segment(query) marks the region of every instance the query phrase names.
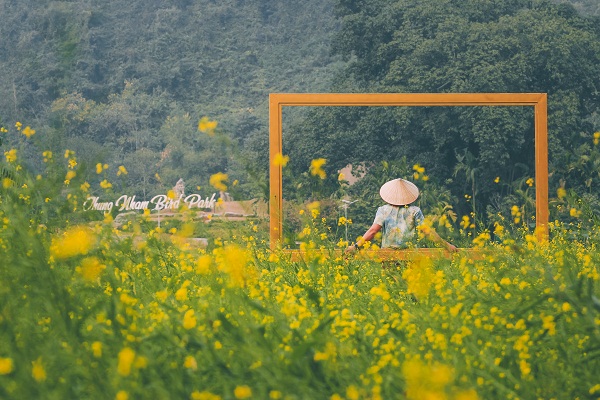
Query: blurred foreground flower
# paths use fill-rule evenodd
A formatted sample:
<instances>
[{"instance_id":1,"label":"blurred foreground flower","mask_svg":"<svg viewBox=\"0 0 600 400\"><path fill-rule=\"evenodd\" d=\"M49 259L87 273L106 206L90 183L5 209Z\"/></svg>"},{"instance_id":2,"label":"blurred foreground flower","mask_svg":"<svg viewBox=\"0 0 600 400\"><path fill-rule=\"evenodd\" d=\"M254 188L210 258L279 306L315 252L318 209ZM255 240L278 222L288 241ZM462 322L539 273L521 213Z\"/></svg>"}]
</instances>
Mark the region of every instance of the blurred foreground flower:
<instances>
[{"instance_id":1,"label":"blurred foreground flower","mask_svg":"<svg viewBox=\"0 0 600 400\"><path fill-rule=\"evenodd\" d=\"M79 272L83 279L89 282L95 282L100 276L105 269L106 265L101 264L97 257L87 257L81 261L81 265L76 269L78 273Z\"/></svg>"},{"instance_id":2,"label":"blurred foreground flower","mask_svg":"<svg viewBox=\"0 0 600 400\"><path fill-rule=\"evenodd\" d=\"M132 365L135 358L135 351L128 347L125 347L119 352L118 357L118 361L117 372L122 376L128 376L131 372Z\"/></svg>"},{"instance_id":3,"label":"blurred foreground flower","mask_svg":"<svg viewBox=\"0 0 600 400\"><path fill-rule=\"evenodd\" d=\"M227 191L227 186L223 183L228 180L228 175L220 172L214 174L209 178L209 182L211 186L220 191Z\"/></svg>"},{"instance_id":4,"label":"blurred foreground flower","mask_svg":"<svg viewBox=\"0 0 600 400\"><path fill-rule=\"evenodd\" d=\"M289 161L289 156L285 156L280 153L278 153L274 156L273 161L273 165L278 166L285 167Z\"/></svg>"},{"instance_id":5,"label":"blurred foreground flower","mask_svg":"<svg viewBox=\"0 0 600 400\"><path fill-rule=\"evenodd\" d=\"M311 162L310 168L310 172L312 176L317 176L321 179L325 179L326 178L326 174L324 170L322 168L326 161L324 158L319 158L317 159L313 159Z\"/></svg>"},{"instance_id":6,"label":"blurred foreground flower","mask_svg":"<svg viewBox=\"0 0 600 400\"><path fill-rule=\"evenodd\" d=\"M245 287L247 283L257 277L257 272L251 264L251 257L246 250L236 245L228 245L223 248L218 248L214 250L216 263L219 270L226 273L229 277L231 286L238 287Z\"/></svg>"},{"instance_id":7,"label":"blurred foreground flower","mask_svg":"<svg viewBox=\"0 0 600 400\"><path fill-rule=\"evenodd\" d=\"M37 382L41 382L45 381L47 377L45 369L42 363L42 357L39 357L38 359L32 362L32 376Z\"/></svg>"},{"instance_id":8,"label":"blurred foreground flower","mask_svg":"<svg viewBox=\"0 0 600 400\"><path fill-rule=\"evenodd\" d=\"M4 358L0 357L0 375L6 375L12 372L14 367L13 360L10 358Z\"/></svg>"},{"instance_id":9,"label":"blurred foreground flower","mask_svg":"<svg viewBox=\"0 0 600 400\"><path fill-rule=\"evenodd\" d=\"M7 162L11 163L16 161L17 157L17 150L15 149L11 149L11 150L4 152L5 157Z\"/></svg>"},{"instance_id":10,"label":"blurred foreground flower","mask_svg":"<svg viewBox=\"0 0 600 400\"><path fill-rule=\"evenodd\" d=\"M56 260L65 259L78 255L87 254L94 246L96 242L96 236L89 227L77 226L68 230L61 235L53 238L50 248L50 255Z\"/></svg>"},{"instance_id":11,"label":"blurred foreground flower","mask_svg":"<svg viewBox=\"0 0 600 400\"><path fill-rule=\"evenodd\" d=\"M36 131L32 129L28 126L27 126L22 130L22 134L29 138L35 134L36 132Z\"/></svg>"},{"instance_id":12,"label":"blurred foreground flower","mask_svg":"<svg viewBox=\"0 0 600 400\"><path fill-rule=\"evenodd\" d=\"M216 127L217 127L218 123L217 121L211 121L208 117L204 116L200 120L198 124L198 129L200 132L208 134L210 136L214 136Z\"/></svg>"}]
</instances>

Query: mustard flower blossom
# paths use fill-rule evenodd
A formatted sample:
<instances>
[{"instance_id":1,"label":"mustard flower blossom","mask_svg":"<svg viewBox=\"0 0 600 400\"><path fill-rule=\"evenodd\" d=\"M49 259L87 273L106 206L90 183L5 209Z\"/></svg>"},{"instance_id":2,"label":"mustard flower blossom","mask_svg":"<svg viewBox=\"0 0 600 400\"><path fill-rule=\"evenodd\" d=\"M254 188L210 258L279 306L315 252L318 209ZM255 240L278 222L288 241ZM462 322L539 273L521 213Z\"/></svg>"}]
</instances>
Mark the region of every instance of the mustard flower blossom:
<instances>
[{"instance_id":1,"label":"mustard flower blossom","mask_svg":"<svg viewBox=\"0 0 600 400\"><path fill-rule=\"evenodd\" d=\"M89 227L78 226L68 230L61 235L53 238L50 247L50 254L55 259L66 259L77 255L86 254L93 248L96 242L96 237Z\"/></svg>"},{"instance_id":2,"label":"mustard flower blossom","mask_svg":"<svg viewBox=\"0 0 600 400\"><path fill-rule=\"evenodd\" d=\"M227 186L223 183L228 180L228 175L220 172L217 172L217 173L210 176L209 181L210 185L214 187L216 189L220 191L227 191Z\"/></svg>"},{"instance_id":3,"label":"mustard flower blossom","mask_svg":"<svg viewBox=\"0 0 600 400\"><path fill-rule=\"evenodd\" d=\"M285 156L280 153L277 153L274 157L272 162L274 166L278 166L285 167L289 161L289 156Z\"/></svg>"},{"instance_id":4,"label":"mustard flower blossom","mask_svg":"<svg viewBox=\"0 0 600 400\"><path fill-rule=\"evenodd\" d=\"M38 382L42 382L46 380L47 376L46 371L42 362L42 357L40 357L36 360L32 362L32 377Z\"/></svg>"},{"instance_id":5,"label":"mustard flower blossom","mask_svg":"<svg viewBox=\"0 0 600 400\"><path fill-rule=\"evenodd\" d=\"M204 116L200 120L198 124L198 129L200 132L205 133L210 136L214 136L216 127L217 127L218 123L217 121L211 121L208 117Z\"/></svg>"},{"instance_id":6,"label":"mustard flower blossom","mask_svg":"<svg viewBox=\"0 0 600 400\"><path fill-rule=\"evenodd\" d=\"M313 159L311 162L310 168L310 172L312 176L317 176L321 179L325 179L326 177L326 173L322 168L324 164L325 166L326 160L323 158L319 158L317 159Z\"/></svg>"},{"instance_id":7,"label":"mustard flower blossom","mask_svg":"<svg viewBox=\"0 0 600 400\"><path fill-rule=\"evenodd\" d=\"M136 354L134 350L128 347L124 347L118 354L118 359L117 372L122 376L126 376L130 375L135 357Z\"/></svg>"},{"instance_id":8,"label":"mustard flower blossom","mask_svg":"<svg viewBox=\"0 0 600 400\"><path fill-rule=\"evenodd\" d=\"M11 150L4 152L5 157L7 162L10 163L12 163L16 161L17 159L17 150L15 149L11 149Z\"/></svg>"},{"instance_id":9,"label":"mustard flower blossom","mask_svg":"<svg viewBox=\"0 0 600 400\"><path fill-rule=\"evenodd\" d=\"M242 386L237 386L234 391L234 395L236 399L243 399L250 398L252 395L252 391L250 387L246 385L240 385Z\"/></svg>"},{"instance_id":10,"label":"mustard flower blossom","mask_svg":"<svg viewBox=\"0 0 600 400\"><path fill-rule=\"evenodd\" d=\"M14 364L12 359L10 358L6 358L0 357L0 375L6 375L12 372L14 368Z\"/></svg>"},{"instance_id":11,"label":"mustard flower blossom","mask_svg":"<svg viewBox=\"0 0 600 400\"><path fill-rule=\"evenodd\" d=\"M22 134L29 138L35 134L37 132L29 127L31 126L27 126L22 130Z\"/></svg>"}]
</instances>

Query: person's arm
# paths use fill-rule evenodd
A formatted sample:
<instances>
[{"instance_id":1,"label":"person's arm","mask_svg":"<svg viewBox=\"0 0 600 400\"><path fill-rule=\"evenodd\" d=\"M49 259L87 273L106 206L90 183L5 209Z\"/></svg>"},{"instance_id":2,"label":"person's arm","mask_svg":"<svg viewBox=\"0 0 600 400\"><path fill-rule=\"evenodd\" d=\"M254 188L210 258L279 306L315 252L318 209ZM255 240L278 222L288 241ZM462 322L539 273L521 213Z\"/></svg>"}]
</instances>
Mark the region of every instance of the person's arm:
<instances>
[{"instance_id":1,"label":"person's arm","mask_svg":"<svg viewBox=\"0 0 600 400\"><path fill-rule=\"evenodd\" d=\"M434 242L439 244L446 248L449 251L453 252L457 251L457 250L456 246L455 246L441 238L437 232L432 228L431 228L424 232L428 238Z\"/></svg>"},{"instance_id":2,"label":"person's arm","mask_svg":"<svg viewBox=\"0 0 600 400\"><path fill-rule=\"evenodd\" d=\"M360 247L366 242L372 240L377 233L381 230L382 226L376 223L374 223L356 243L347 247L346 251L348 252L357 250Z\"/></svg>"}]
</instances>

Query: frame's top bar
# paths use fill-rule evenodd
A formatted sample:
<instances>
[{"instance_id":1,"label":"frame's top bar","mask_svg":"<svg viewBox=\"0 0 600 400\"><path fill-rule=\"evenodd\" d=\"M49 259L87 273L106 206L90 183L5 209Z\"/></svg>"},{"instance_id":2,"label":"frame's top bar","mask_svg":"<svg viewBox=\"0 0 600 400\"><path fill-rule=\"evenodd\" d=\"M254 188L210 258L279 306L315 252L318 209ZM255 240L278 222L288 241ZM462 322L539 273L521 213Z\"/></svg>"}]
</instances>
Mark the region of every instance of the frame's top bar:
<instances>
[{"instance_id":1,"label":"frame's top bar","mask_svg":"<svg viewBox=\"0 0 600 400\"><path fill-rule=\"evenodd\" d=\"M477 105L534 106L547 97L547 93L400 93L298 93L270 93L270 105L297 106L473 106Z\"/></svg>"}]
</instances>

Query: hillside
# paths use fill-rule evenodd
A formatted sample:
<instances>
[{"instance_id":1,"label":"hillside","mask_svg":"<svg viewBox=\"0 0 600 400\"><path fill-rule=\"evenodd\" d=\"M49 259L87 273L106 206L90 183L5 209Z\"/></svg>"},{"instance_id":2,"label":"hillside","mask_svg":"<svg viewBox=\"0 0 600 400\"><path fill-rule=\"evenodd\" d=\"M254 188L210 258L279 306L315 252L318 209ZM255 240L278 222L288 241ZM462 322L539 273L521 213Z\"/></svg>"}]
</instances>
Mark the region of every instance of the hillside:
<instances>
[{"instance_id":1,"label":"hillside","mask_svg":"<svg viewBox=\"0 0 600 400\"><path fill-rule=\"evenodd\" d=\"M205 115L218 121L220 131L232 137L241 148L246 160L257 168L256 172L264 181L266 168L268 94L272 92L324 92L332 90L331 83L347 64L331 53L331 42L341 23L336 17L336 10L355 2L323 1L285 2L273 0L169 0L62 1L44 0L0 0L0 12L4 19L0 27L0 124L11 127L18 120L37 128L39 145L57 151L68 147L80 154L80 161L93 165L98 162L125 164L131 172L125 184L139 194L172 186L179 177L195 180L193 184L206 184L207 175L223 170L246 181L239 165L233 164L222 143L197 135L196 122ZM599 15L596 0L571 0L578 10L589 15ZM152 178L157 172L164 178L162 182ZM24 146L8 137L9 145Z\"/></svg>"}]
</instances>

